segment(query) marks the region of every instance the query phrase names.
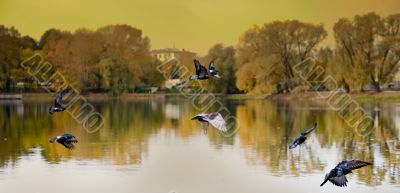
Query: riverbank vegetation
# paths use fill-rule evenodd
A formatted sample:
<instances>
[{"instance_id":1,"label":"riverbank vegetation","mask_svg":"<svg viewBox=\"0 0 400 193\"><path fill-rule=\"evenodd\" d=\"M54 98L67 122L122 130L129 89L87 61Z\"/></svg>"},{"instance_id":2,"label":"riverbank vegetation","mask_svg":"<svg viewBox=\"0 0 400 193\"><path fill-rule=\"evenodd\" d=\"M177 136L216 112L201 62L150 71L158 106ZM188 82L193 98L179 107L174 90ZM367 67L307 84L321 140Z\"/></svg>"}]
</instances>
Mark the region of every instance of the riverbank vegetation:
<instances>
[{"instance_id":1,"label":"riverbank vegetation","mask_svg":"<svg viewBox=\"0 0 400 193\"><path fill-rule=\"evenodd\" d=\"M325 77L332 77L341 88L348 92L359 92L370 91L379 92L395 80L400 64L400 13L383 17L373 12L362 15L357 15L352 18L339 18L333 27L333 34L329 34L323 24L312 24L296 20L274 21L258 26L252 26L240 36L238 44L233 46L213 45L205 56L197 56L204 66L213 60L222 75L221 79L205 81L200 85L192 85L192 87L201 86L214 93L228 94L247 93L255 95L267 95L273 93L289 93L301 91L330 90L329 85L324 85ZM93 30L82 28L73 32L56 29L49 29L37 40L29 36L23 36L13 27L0 26L0 92L34 92L40 89L39 84L20 66L21 62L35 54L41 54L53 66L52 70L60 72L70 84L83 93L107 93L111 95L140 92L145 88L153 87L162 88L166 78L185 78L194 72L193 57L183 54L179 59L181 64L188 69L189 73L173 71L171 77L159 72L156 67L162 62L151 56L150 37L144 36L142 30L128 25L109 25ZM293 67L297 64L311 58L323 69L323 74L312 81L301 78ZM333 36L336 44L330 47L323 43L328 35ZM390 84L391 89L397 86Z\"/></svg>"}]
</instances>

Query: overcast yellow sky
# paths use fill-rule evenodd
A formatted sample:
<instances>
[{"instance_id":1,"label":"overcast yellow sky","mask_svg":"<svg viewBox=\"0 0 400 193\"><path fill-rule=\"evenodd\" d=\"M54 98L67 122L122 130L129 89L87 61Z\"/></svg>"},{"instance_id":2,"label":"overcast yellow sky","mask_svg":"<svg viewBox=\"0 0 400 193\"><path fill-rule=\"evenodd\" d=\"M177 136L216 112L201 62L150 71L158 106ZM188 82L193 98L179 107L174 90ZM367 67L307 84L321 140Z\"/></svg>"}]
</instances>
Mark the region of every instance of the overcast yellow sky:
<instances>
[{"instance_id":1,"label":"overcast yellow sky","mask_svg":"<svg viewBox=\"0 0 400 193\"><path fill-rule=\"evenodd\" d=\"M183 48L203 54L215 43L223 43L227 45L235 45L240 35L253 24L261 24L274 20L295 19L315 23L324 23L329 33L333 24L339 17L352 17L356 14L361 14L374 11L382 15L387 15L393 13L400 13L400 0L109 0L105 1L99 0L0 0L0 24L8 26L15 26L23 35L28 34L38 39L45 30L51 28L57 28L67 30L74 30L80 27L95 29L101 26L111 24L128 24L142 29L145 35L150 37L152 48L159 48L170 47Z\"/></svg>"}]
</instances>

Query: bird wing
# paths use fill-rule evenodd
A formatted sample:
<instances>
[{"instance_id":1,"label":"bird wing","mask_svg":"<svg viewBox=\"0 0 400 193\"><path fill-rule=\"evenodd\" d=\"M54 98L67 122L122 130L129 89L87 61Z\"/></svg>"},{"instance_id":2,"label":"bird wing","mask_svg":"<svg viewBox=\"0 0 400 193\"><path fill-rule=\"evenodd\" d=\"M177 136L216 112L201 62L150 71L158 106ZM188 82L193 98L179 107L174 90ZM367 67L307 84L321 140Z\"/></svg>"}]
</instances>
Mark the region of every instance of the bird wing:
<instances>
[{"instance_id":1,"label":"bird wing","mask_svg":"<svg viewBox=\"0 0 400 193\"><path fill-rule=\"evenodd\" d=\"M347 177L346 179L345 175L341 174L343 175L340 175L335 177L329 178L329 181L335 185L337 186L344 187L342 186L347 186L347 181L348 183Z\"/></svg>"},{"instance_id":2,"label":"bird wing","mask_svg":"<svg viewBox=\"0 0 400 193\"><path fill-rule=\"evenodd\" d=\"M299 138L298 138L291 143L293 144L290 144L289 149L292 149L296 147L300 144L299 142Z\"/></svg>"},{"instance_id":3,"label":"bird wing","mask_svg":"<svg viewBox=\"0 0 400 193\"><path fill-rule=\"evenodd\" d=\"M55 107L61 107L62 102L62 98L61 94L59 94L56 96L55 103Z\"/></svg>"},{"instance_id":4,"label":"bird wing","mask_svg":"<svg viewBox=\"0 0 400 193\"><path fill-rule=\"evenodd\" d=\"M78 141L73 135L73 137L68 139L67 141L71 143L78 143Z\"/></svg>"},{"instance_id":5,"label":"bird wing","mask_svg":"<svg viewBox=\"0 0 400 193\"><path fill-rule=\"evenodd\" d=\"M352 170L361 168L365 166L372 165L371 163L366 162L358 160L352 160L347 162L347 166L349 169L353 169Z\"/></svg>"},{"instance_id":6,"label":"bird wing","mask_svg":"<svg viewBox=\"0 0 400 193\"><path fill-rule=\"evenodd\" d=\"M317 123L314 123L312 126L305 131L300 134L304 136L310 133L316 129Z\"/></svg>"},{"instance_id":7,"label":"bird wing","mask_svg":"<svg viewBox=\"0 0 400 193\"><path fill-rule=\"evenodd\" d=\"M216 70L215 66L214 61L211 61L209 65L209 70L211 71L215 71Z\"/></svg>"},{"instance_id":8,"label":"bird wing","mask_svg":"<svg viewBox=\"0 0 400 193\"><path fill-rule=\"evenodd\" d=\"M198 76L200 74L201 70L201 65L199 61L195 59L194 62L196 73Z\"/></svg>"},{"instance_id":9,"label":"bird wing","mask_svg":"<svg viewBox=\"0 0 400 193\"><path fill-rule=\"evenodd\" d=\"M205 67L201 65L200 68L200 73L197 75L200 77L207 77L208 75L207 69Z\"/></svg>"},{"instance_id":10,"label":"bird wing","mask_svg":"<svg viewBox=\"0 0 400 193\"><path fill-rule=\"evenodd\" d=\"M65 141L69 143L76 143L78 142L75 136L74 136L70 134L64 134L61 136L63 141Z\"/></svg>"},{"instance_id":11,"label":"bird wing","mask_svg":"<svg viewBox=\"0 0 400 193\"><path fill-rule=\"evenodd\" d=\"M226 123L221 114L216 112L217 113L214 113L208 114L207 119L208 122L220 131L225 132L227 131Z\"/></svg>"},{"instance_id":12,"label":"bird wing","mask_svg":"<svg viewBox=\"0 0 400 193\"><path fill-rule=\"evenodd\" d=\"M69 149L74 149L74 146L71 142L65 141L61 142L58 142L61 144L65 147Z\"/></svg>"}]
</instances>

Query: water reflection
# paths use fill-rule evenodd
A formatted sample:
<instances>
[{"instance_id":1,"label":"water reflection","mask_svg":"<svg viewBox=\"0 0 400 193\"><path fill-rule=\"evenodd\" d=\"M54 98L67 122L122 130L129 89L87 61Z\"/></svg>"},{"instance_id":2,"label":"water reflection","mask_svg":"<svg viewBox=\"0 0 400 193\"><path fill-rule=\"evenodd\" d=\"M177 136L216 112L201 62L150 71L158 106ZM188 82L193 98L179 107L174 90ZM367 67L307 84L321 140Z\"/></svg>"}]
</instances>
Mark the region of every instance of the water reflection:
<instances>
[{"instance_id":1,"label":"water reflection","mask_svg":"<svg viewBox=\"0 0 400 193\"><path fill-rule=\"evenodd\" d=\"M100 167L104 164L110 166L130 166L141 167L146 161L150 163L149 152L159 152L159 147L168 152L175 152L174 148L168 149L172 143L184 146L197 140L201 145L195 147L204 150L204 146L211 151L224 152L229 149L232 154L239 154L244 160L244 167L261 167L263 173L273 176L295 178L318 174L322 178L331 166L344 159L358 159L373 162L375 166L355 171L353 180L368 186L378 187L384 184L391 184L394 188L399 184L400 160L399 126L400 104L369 104L363 106L375 120L375 130L367 136L362 136L346 125L336 112L321 104L278 102L259 100L223 100L223 102L237 119L241 129L231 138L222 137L214 128L209 130L208 135L204 136L200 124L189 119L199 112L193 109L190 101L174 97L164 99L118 100L92 103L105 119L105 127L94 134L87 134L66 112L48 116L47 107L52 103L16 102L0 102L0 176L4 177L3 171L17 167L24 157L37 154L48 164L61 164L73 160L91 162ZM48 139L62 133L73 133L79 140L76 150L70 151L58 145L48 143ZM286 147L307 127L314 122L318 122L318 127L305 143L291 151ZM213 157L207 158L207 162L218 164ZM186 162L191 162L191 157L184 157ZM172 139L165 142L164 138Z\"/></svg>"}]
</instances>

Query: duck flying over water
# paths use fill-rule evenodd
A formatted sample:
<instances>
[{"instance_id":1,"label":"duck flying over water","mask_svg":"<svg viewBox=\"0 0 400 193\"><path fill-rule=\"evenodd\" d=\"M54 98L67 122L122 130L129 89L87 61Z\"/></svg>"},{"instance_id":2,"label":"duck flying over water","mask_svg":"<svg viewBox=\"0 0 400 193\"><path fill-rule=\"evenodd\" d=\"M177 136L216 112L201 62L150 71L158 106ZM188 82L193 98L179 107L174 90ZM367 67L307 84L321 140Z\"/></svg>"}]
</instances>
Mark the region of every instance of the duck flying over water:
<instances>
[{"instance_id":1,"label":"duck flying over water","mask_svg":"<svg viewBox=\"0 0 400 193\"><path fill-rule=\"evenodd\" d=\"M49 107L49 114L53 114L55 112L61 112L65 110L65 109L62 105L62 97L61 93L58 93L55 100L54 105L54 106Z\"/></svg>"},{"instance_id":2,"label":"duck flying over water","mask_svg":"<svg viewBox=\"0 0 400 193\"><path fill-rule=\"evenodd\" d=\"M347 186L347 182L348 182L347 178L344 176L348 174L348 173L352 173L352 170L358 169L373 164L366 162L357 160L353 160L347 161L349 160L345 160L341 162L335 167L335 168L330 171L330 173L326 174L325 179L321 185L319 186L322 186L328 181L337 186L344 187L342 186Z\"/></svg>"},{"instance_id":3,"label":"duck flying over water","mask_svg":"<svg viewBox=\"0 0 400 193\"><path fill-rule=\"evenodd\" d=\"M208 131L209 124L213 125L215 128L222 132L226 132L227 130L226 123L221 114L217 112L213 113L207 114L204 113L197 115L196 116L192 118L192 120L196 120L202 123L202 126L204 130L204 133L207 134L207 129Z\"/></svg>"},{"instance_id":4,"label":"duck flying over water","mask_svg":"<svg viewBox=\"0 0 400 193\"><path fill-rule=\"evenodd\" d=\"M63 134L63 135L55 137L49 140L50 144L51 143L57 142L61 144L65 147L69 149L73 149L74 147L73 143L77 143L78 142L76 138L74 138L76 137L70 134Z\"/></svg>"},{"instance_id":5,"label":"duck flying over water","mask_svg":"<svg viewBox=\"0 0 400 193\"><path fill-rule=\"evenodd\" d=\"M299 137L293 141L293 142L289 147L289 149L292 149L305 142L307 138L306 135L307 135L316 129L317 123L314 123L312 126L305 131L301 133Z\"/></svg>"},{"instance_id":6,"label":"duck flying over water","mask_svg":"<svg viewBox=\"0 0 400 193\"><path fill-rule=\"evenodd\" d=\"M215 65L213 61L209 64L209 70L207 70L207 68L202 65L201 64L198 60L195 59L194 62L196 73L196 75L193 75L188 79L193 80L205 80L210 78L208 77L213 77L220 78L220 77L217 70L216 71Z\"/></svg>"}]
</instances>

